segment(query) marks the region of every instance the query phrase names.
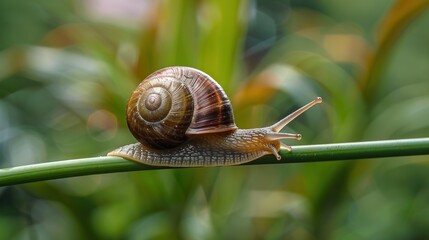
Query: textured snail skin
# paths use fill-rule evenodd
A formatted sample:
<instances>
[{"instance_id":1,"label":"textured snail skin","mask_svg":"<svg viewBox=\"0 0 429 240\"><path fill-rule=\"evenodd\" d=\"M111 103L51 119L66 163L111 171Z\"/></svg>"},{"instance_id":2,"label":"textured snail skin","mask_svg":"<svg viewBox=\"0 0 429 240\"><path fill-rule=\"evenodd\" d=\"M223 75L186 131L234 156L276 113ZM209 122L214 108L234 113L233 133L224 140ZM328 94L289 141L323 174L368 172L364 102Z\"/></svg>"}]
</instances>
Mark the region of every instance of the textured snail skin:
<instances>
[{"instance_id":1,"label":"textured snail skin","mask_svg":"<svg viewBox=\"0 0 429 240\"><path fill-rule=\"evenodd\" d=\"M235 124L231 104L225 93L219 84L208 75L198 70L187 67L169 67L157 71L143 80L131 96L127 106L127 123L131 132L139 142L121 147L109 153L108 156L118 156L141 163L157 166L186 167L211 166L225 166L246 163L268 154L274 154L279 161L281 157L278 153L281 147L290 151L293 149L279 141L283 139L301 139L301 134L280 133L281 129L298 116L323 100L319 97L269 127L252 129L238 129Z\"/></svg>"},{"instance_id":2,"label":"textured snail skin","mask_svg":"<svg viewBox=\"0 0 429 240\"><path fill-rule=\"evenodd\" d=\"M273 147L277 153L280 148L280 143L278 140L270 141L265 138L266 133L270 131L268 128L262 128L260 129L238 129L235 133L213 134L207 134L195 136L183 144L171 149L165 149L159 150L146 147L140 143L136 143L121 147L109 153L108 155L121 157L149 165L181 167L216 166L224 166L242 164L253 160L267 154L273 154Z\"/></svg>"}]
</instances>

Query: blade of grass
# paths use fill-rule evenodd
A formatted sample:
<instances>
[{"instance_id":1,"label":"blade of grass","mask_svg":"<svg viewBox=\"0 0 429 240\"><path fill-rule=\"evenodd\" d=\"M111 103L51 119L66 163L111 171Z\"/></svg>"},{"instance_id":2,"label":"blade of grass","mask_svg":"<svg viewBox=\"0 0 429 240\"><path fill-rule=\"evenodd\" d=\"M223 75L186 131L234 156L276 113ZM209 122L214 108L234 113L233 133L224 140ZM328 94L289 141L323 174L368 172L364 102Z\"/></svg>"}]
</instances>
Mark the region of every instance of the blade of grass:
<instances>
[{"instance_id":1,"label":"blade of grass","mask_svg":"<svg viewBox=\"0 0 429 240\"><path fill-rule=\"evenodd\" d=\"M244 165L267 164L298 163L327 161L340 160L354 160L366 158L389 157L400 156L423 155L429 154L429 138L420 138L416 139L391 140L347 143L298 146L293 147L292 153L282 149L280 153L284 160L278 161L273 155L263 157L254 161L250 162ZM51 162L0 169L0 186L12 185L47 180L106 173L122 172L143 170L164 169L168 167L158 167L141 164L133 162L117 157L104 157L86 158Z\"/></svg>"}]
</instances>

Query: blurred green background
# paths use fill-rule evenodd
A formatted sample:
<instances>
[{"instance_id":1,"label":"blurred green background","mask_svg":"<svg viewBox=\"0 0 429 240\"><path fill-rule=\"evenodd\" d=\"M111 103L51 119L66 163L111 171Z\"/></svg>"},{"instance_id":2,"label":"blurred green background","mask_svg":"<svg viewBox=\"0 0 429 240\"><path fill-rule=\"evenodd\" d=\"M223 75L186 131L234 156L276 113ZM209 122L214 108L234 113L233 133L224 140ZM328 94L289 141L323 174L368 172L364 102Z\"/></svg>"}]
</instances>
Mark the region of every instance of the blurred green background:
<instances>
[{"instance_id":1,"label":"blurred green background","mask_svg":"<svg viewBox=\"0 0 429 240\"><path fill-rule=\"evenodd\" d=\"M261 127L271 124L317 96L322 96L325 101L290 124L285 131L302 133L302 142L287 141L291 145L420 137L429 136L429 16L427 0L366 0L354 1L332 0L267 0L263 1L169 0L80 0L1 0L0 5L0 167L6 167L103 155L115 148L135 141L127 129L124 114L126 102L132 90L148 74L162 67L174 65L192 66L208 73L222 85L232 100L237 125L241 128ZM0 239L346 239L429 239L429 157L422 156L345 162L269 165L235 167L164 170L99 175L57 180L0 188Z\"/></svg>"}]
</instances>

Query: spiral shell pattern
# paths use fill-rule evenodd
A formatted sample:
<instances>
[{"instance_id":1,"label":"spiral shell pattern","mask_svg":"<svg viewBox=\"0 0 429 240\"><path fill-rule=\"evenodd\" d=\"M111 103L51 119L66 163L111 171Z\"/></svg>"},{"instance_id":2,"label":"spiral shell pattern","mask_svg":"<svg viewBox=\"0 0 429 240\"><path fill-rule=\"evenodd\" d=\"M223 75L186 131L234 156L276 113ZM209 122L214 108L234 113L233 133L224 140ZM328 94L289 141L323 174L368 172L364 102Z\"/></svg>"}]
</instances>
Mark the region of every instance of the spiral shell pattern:
<instances>
[{"instance_id":1,"label":"spiral shell pattern","mask_svg":"<svg viewBox=\"0 0 429 240\"><path fill-rule=\"evenodd\" d=\"M185 67L169 67L157 71L144 79L133 93L129 100L127 108L127 121L129 129L137 140L144 145L152 148L159 149L171 148L177 146L186 141L188 137L198 134L206 134L222 132L235 131L237 128L234 122L233 112L230 102L225 93L218 83L213 80L210 76L196 69Z\"/></svg>"}]
</instances>

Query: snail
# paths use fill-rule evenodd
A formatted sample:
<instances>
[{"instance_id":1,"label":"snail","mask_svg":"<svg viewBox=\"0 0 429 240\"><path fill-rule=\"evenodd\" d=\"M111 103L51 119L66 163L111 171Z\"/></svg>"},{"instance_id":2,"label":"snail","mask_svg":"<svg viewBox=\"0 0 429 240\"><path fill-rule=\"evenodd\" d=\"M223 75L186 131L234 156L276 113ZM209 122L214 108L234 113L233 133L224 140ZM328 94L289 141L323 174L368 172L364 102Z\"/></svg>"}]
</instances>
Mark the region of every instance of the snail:
<instances>
[{"instance_id":1,"label":"snail","mask_svg":"<svg viewBox=\"0 0 429 240\"><path fill-rule=\"evenodd\" d=\"M237 165L248 162L268 154L274 154L278 160L282 159L278 152L281 147L291 152L291 147L281 142L280 139L302 139L300 134L281 133L280 130L290 122L308 109L323 101L319 97L269 127L250 129L238 129L234 122L233 110L230 101L219 84L206 73L189 67L168 67L159 70L148 76L140 83L129 99L126 113L128 126L131 132L139 142L121 147L109 153L108 156L117 156L149 165L178 167L217 166Z\"/></svg>"}]
</instances>

